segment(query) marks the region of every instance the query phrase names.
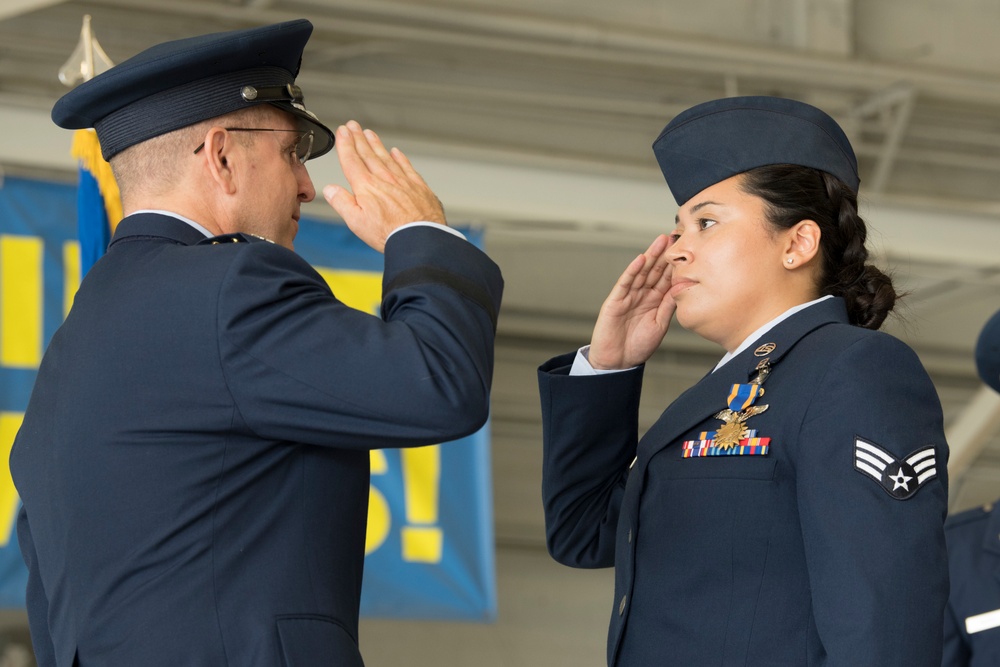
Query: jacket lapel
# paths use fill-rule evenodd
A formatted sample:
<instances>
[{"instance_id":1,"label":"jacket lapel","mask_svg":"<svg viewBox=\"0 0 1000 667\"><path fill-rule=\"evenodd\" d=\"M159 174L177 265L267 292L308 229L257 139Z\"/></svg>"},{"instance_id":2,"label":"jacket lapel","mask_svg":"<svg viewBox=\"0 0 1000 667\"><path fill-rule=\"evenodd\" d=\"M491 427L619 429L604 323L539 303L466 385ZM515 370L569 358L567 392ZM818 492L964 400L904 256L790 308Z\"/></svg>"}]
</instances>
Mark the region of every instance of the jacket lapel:
<instances>
[{"instance_id":1,"label":"jacket lapel","mask_svg":"<svg viewBox=\"0 0 1000 667\"><path fill-rule=\"evenodd\" d=\"M638 453L639 461L647 460L667 446L677 442L679 437L726 407L726 400L733 384L745 383L756 376L758 365L767 358L773 372L782 372L780 361L804 336L822 326L832 323L848 323L846 308L842 299L834 298L823 301L801 311L782 321L721 368L707 375L697 384L686 391L671 404L641 440Z\"/></svg>"}]
</instances>

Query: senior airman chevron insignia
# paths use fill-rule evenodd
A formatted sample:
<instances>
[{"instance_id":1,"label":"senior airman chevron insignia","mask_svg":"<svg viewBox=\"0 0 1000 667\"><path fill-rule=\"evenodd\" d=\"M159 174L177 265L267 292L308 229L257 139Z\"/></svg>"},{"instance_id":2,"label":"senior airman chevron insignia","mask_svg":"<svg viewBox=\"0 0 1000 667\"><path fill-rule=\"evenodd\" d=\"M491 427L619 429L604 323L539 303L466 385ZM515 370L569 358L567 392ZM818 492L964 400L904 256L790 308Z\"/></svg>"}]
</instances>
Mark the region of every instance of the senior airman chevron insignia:
<instances>
[{"instance_id":1,"label":"senior airman chevron insignia","mask_svg":"<svg viewBox=\"0 0 1000 667\"><path fill-rule=\"evenodd\" d=\"M888 494L897 500L904 500L913 496L924 483L937 475L935 450L933 446L926 446L915 451L902 460L898 460L886 451L875 445L856 437L854 463L855 469L877 481Z\"/></svg>"}]
</instances>

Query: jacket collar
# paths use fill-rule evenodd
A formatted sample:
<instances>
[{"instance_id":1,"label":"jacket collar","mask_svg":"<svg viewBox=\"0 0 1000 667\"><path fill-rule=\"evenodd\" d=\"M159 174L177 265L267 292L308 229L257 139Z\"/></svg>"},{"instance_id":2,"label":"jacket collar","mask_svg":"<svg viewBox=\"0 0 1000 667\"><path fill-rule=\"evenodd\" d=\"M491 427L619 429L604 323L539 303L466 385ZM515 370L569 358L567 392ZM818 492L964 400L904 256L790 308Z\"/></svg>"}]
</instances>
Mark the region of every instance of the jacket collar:
<instances>
[{"instance_id":1,"label":"jacket collar","mask_svg":"<svg viewBox=\"0 0 1000 667\"><path fill-rule=\"evenodd\" d=\"M139 237L143 238L158 237L184 245L194 245L205 240L205 236L198 230L179 219L171 216L157 213L137 213L124 218L118 225L110 245L112 246L122 240Z\"/></svg>"},{"instance_id":2,"label":"jacket collar","mask_svg":"<svg viewBox=\"0 0 1000 667\"><path fill-rule=\"evenodd\" d=\"M742 352L713 374L717 374L726 370L730 365L746 374L746 379L737 380L744 383L755 371L762 359L769 359L771 366L777 365L799 340L817 328L832 323L849 323L844 299L835 297L815 304L780 322L753 342Z\"/></svg>"},{"instance_id":3,"label":"jacket collar","mask_svg":"<svg viewBox=\"0 0 1000 667\"><path fill-rule=\"evenodd\" d=\"M733 384L745 383L754 378L761 362L767 358L772 369L780 366L780 361L803 337L820 327L834 323L849 323L844 299L835 298L823 301L807 308L778 323L774 328L763 334L743 351L722 367L706 376L674 401L644 438L652 446L640 447L639 457L643 458L643 449L647 452L646 459L676 440L682 434L724 408L724 401Z\"/></svg>"}]
</instances>

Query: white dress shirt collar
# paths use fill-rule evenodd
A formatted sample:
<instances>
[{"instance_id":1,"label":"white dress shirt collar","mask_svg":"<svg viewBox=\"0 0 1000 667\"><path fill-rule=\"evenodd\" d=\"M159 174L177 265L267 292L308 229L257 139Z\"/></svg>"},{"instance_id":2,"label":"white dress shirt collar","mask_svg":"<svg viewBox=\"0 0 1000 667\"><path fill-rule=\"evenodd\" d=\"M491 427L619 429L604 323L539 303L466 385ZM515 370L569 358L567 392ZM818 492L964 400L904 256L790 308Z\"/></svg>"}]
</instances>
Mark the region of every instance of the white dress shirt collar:
<instances>
[{"instance_id":1,"label":"white dress shirt collar","mask_svg":"<svg viewBox=\"0 0 1000 667\"><path fill-rule=\"evenodd\" d=\"M144 213L151 213L169 216L184 222L202 233L208 238L215 236L204 227L196 222L179 214L170 211L149 209L144 209L142 210L135 211L129 215Z\"/></svg>"},{"instance_id":2,"label":"white dress shirt collar","mask_svg":"<svg viewBox=\"0 0 1000 667\"><path fill-rule=\"evenodd\" d=\"M752 343L776 326L778 324L794 314L803 310L822 301L832 298L832 295L826 295L817 299L798 305L787 310L783 313L762 326L749 335L733 352L727 352L714 368L713 372L723 366L730 360L745 350Z\"/></svg>"}]
</instances>

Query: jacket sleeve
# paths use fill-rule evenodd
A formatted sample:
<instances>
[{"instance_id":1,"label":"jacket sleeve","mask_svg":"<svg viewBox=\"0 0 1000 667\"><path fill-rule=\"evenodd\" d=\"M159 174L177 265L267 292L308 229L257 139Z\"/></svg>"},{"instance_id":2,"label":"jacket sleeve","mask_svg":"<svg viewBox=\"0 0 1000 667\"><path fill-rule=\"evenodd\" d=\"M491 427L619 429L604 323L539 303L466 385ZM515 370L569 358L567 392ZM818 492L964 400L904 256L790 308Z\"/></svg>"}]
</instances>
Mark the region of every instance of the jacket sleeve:
<instances>
[{"instance_id":1,"label":"jacket sleeve","mask_svg":"<svg viewBox=\"0 0 1000 667\"><path fill-rule=\"evenodd\" d=\"M554 358L538 369L543 431L543 483L542 490L548 550L555 560L569 566L587 568L614 566L616 528L629 467L635 456L638 437L638 415L642 368L612 374L591 376L568 376L573 354Z\"/></svg>"},{"instance_id":2,"label":"jacket sleeve","mask_svg":"<svg viewBox=\"0 0 1000 667\"><path fill-rule=\"evenodd\" d=\"M386 246L381 318L349 308L333 296L323 279L299 256L273 244L253 243L239 252L221 286L218 302L221 364L242 419L258 437L340 447L369 448L431 444L468 435L482 426L488 417L496 321L503 287L499 270L485 254L465 240L429 227L416 227L394 234Z\"/></svg>"},{"instance_id":3,"label":"jacket sleeve","mask_svg":"<svg viewBox=\"0 0 1000 667\"><path fill-rule=\"evenodd\" d=\"M949 605L946 610L944 616L943 651L942 667L969 667L970 654L961 632L953 607Z\"/></svg>"},{"instance_id":4,"label":"jacket sleeve","mask_svg":"<svg viewBox=\"0 0 1000 667\"><path fill-rule=\"evenodd\" d=\"M947 454L941 409L934 387L915 354L900 341L882 334L860 338L835 357L815 388L801 427L797 460L797 491L808 572L819 640L827 652L829 667L849 667L859 665L938 667L942 650L942 618L948 594L948 571L943 525L947 509ZM920 465L920 477L898 463L931 446L933 469ZM872 468L871 449L859 449L859 439L883 453L874 455L886 468L880 481L864 468Z\"/></svg>"},{"instance_id":5,"label":"jacket sleeve","mask_svg":"<svg viewBox=\"0 0 1000 667\"><path fill-rule=\"evenodd\" d=\"M976 605L983 604L978 610L982 611L993 607L990 602L995 600L997 590L991 560L983 560L984 536L992 532L989 527L990 517L985 508L979 507L951 516L945 526L945 538L948 551L950 583L949 600L944 615L943 652L942 667L969 667L972 660L974 642L966 630L965 621L970 608L969 603L974 600Z\"/></svg>"},{"instance_id":6,"label":"jacket sleeve","mask_svg":"<svg viewBox=\"0 0 1000 667\"><path fill-rule=\"evenodd\" d=\"M48 623L49 606L47 597L42 585L33 541L26 511L23 504L18 511L16 527L19 547L28 570L28 581L26 591L26 606L35 660L38 667L55 667L56 661L54 646Z\"/></svg>"}]
</instances>

